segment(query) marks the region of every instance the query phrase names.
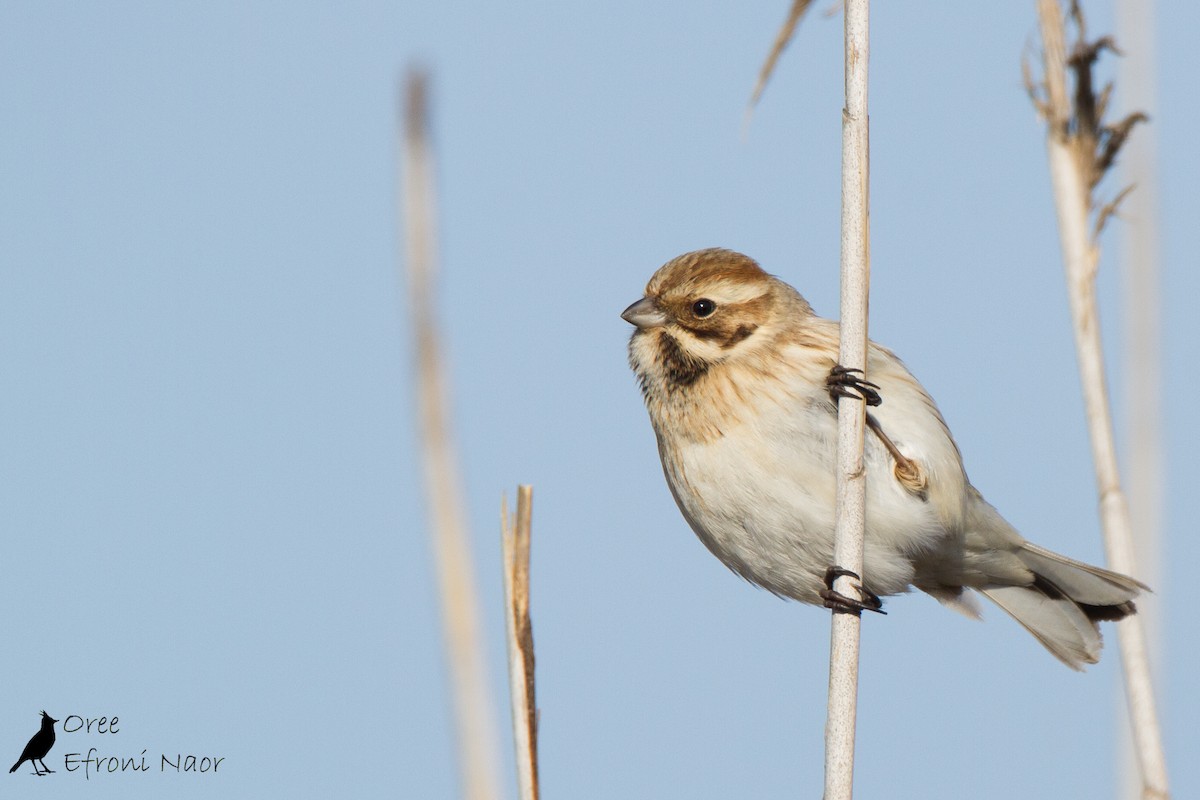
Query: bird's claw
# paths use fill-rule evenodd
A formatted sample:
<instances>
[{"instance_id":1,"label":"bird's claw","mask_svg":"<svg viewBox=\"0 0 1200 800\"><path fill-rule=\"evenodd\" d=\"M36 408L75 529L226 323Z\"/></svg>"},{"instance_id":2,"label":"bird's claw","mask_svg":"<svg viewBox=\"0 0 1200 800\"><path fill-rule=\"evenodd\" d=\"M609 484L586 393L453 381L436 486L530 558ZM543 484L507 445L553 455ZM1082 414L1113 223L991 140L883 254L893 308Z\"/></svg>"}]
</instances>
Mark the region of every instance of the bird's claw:
<instances>
[{"instance_id":1,"label":"bird's claw","mask_svg":"<svg viewBox=\"0 0 1200 800\"><path fill-rule=\"evenodd\" d=\"M845 397L860 399L869 406L879 406L882 402L882 398L879 392L880 387L858 376L865 374L862 369L850 368L838 364L833 367L826 379L826 384L831 397L836 405L838 398Z\"/></svg>"},{"instance_id":2,"label":"bird's claw","mask_svg":"<svg viewBox=\"0 0 1200 800\"><path fill-rule=\"evenodd\" d=\"M860 576L852 571L836 566L831 566L826 571L824 578L825 588L818 593L824 601L823 605L836 613L850 613L860 617L861 611L865 610L886 615L882 608L882 601L876 594L867 589L862 585ZM838 592L832 587L836 578L845 576L859 582L854 588L862 595L862 599L853 599Z\"/></svg>"}]
</instances>

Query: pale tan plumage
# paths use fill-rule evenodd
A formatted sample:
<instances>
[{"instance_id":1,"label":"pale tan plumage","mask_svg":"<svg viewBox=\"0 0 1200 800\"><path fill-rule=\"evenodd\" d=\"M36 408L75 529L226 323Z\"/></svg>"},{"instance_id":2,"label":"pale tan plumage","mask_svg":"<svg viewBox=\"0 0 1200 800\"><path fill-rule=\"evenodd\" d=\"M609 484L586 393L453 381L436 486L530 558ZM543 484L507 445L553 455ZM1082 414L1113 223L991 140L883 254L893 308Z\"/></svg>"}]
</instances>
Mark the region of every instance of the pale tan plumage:
<instances>
[{"instance_id":1,"label":"pale tan plumage","mask_svg":"<svg viewBox=\"0 0 1200 800\"><path fill-rule=\"evenodd\" d=\"M650 280L644 297L622 315L636 327L628 349L655 432L667 482L685 518L706 546L735 572L770 591L808 603L821 603L824 571L832 565L836 410L826 382L838 356L838 324L816 316L802 296L742 254L716 249L685 254L664 265ZM863 585L878 595L897 594L916 586L956 609L976 616L975 600L963 589L977 589L1020 621L1057 657L1075 669L1098 659L1102 644L1095 620L1117 619L1135 611L1131 600L1144 586L1131 578L1076 562L1029 544L969 485L958 449L933 401L893 352L871 343L865 377L878 386L883 403L870 411L880 436L867 435L864 457L869 477Z\"/></svg>"}]
</instances>

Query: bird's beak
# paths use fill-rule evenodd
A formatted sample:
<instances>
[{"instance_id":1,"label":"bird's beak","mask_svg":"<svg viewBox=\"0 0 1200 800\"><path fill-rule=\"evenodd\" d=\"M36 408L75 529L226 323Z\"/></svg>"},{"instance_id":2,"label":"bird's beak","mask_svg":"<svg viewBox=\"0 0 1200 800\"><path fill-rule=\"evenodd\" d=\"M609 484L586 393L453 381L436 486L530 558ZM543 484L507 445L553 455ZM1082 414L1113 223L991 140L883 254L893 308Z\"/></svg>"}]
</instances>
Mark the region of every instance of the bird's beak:
<instances>
[{"instance_id":1,"label":"bird's beak","mask_svg":"<svg viewBox=\"0 0 1200 800\"><path fill-rule=\"evenodd\" d=\"M654 300L649 297L644 297L625 309L621 316L626 321L640 328L646 328L664 325L667 321L667 317L657 306Z\"/></svg>"}]
</instances>

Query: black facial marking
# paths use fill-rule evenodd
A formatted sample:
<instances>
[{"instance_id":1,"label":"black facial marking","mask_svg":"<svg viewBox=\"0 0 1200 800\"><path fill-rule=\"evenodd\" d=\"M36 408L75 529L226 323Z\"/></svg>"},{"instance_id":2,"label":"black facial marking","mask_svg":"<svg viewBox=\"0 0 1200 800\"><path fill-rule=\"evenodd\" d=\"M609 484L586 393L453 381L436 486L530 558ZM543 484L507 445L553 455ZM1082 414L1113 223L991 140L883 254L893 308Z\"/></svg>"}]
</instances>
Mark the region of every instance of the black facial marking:
<instances>
[{"instance_id":1,"label":"black facial marking","mask_svg":"<svg viewBox=\"0 0 1200 800\"><path fill-rule=\"evenodd\" d=\"M728 335L724 329L709 327L705 328L686 325L682 323L677 323L682 328L697 338L704 340L719 339L726 337Z\"/></svg>"},{"instance_id":2,"label":"black facial marking","mask_svg":"<svg viewBox=\"0 0 1200 800\"><path fill-rule=\"evenodd\" d=\"M706 362L695 358L687 354L672 335L662 333L659 339L660 352L668 383L671 388L691 386L707 372L710 365Z\"/></svg>"},{"instance_id":3,"label":"black facial marking","mask_svg":"<svg viewBox=\"0 0 1200 800\"><path fill-rule=\"evenodd\" d=\"M732 347L750 336L756 331L758 326L754 325L740 325L733 333L729 335L725 342L721 345L724 350Z\"/></svg>"},{"instance_id":4,"label":"black facial marking","mask_svg":"<svg viewBox=\"0 0 1200 800\"><path fill-rule=\"evenodd\" d=\"M758 326L744 324L731 331L726 327L712 327L704 328L686 325L678 323L680 327L697 338L703 340L718 340L722 349L728 349L749 337L756 331Z\"/></svg>"}]
</instances>

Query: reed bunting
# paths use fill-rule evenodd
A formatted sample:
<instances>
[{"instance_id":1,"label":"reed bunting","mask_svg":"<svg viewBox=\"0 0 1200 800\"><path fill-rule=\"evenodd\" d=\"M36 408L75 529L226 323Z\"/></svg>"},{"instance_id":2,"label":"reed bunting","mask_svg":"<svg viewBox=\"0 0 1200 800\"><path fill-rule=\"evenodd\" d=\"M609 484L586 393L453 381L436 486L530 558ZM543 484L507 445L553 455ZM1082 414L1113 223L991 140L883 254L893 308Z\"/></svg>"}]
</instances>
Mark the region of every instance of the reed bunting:
<instances>
[{"instance_id":1,"label":"reed bunting","mask_svg":"<svg viewBox=\"0 0 1200 800\"><path fill-rule=\"evenodd\" d=\"M668 486L687 522L710 551L737 574L779 596L844 610L879 609L879 597L907 592L913 586L971 617L980 616L973 588L1010 614L1060 660L1075 670L1098 660L1103 645L1097 621L1119 619L1136 612L1132 599L1147 587L1132 578L1064 557L1026 541L967 480L959 450L933 400L892 351L871 342L865 374L838 366L839 324L817 316L797 290L763 271L753 259L730 250L707 249L678 256L654 273L643 296L621 314L634 327L628 355L647 406ZM837 396L861 396L870 406L864 456L867 473L867 508L861 600L832 591L832 579L842 572L833 564Z\"/></svg>"}]
</instances>

